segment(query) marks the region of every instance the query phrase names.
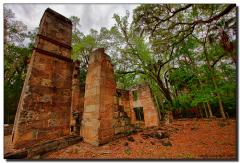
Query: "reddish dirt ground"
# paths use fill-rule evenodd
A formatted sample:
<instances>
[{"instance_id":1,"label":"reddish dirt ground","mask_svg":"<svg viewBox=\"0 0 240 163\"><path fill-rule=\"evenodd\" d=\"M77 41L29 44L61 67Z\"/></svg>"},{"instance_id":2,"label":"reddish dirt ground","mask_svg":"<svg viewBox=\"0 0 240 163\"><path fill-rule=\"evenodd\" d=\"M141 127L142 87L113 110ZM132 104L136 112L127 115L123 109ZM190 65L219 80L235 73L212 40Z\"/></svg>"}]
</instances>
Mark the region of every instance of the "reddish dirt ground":
<instances>
[{"instance_id":1,"label":"reddish dirt ground","mask_svg":"<svg viewBox=\"0 0 240 163\"><path fill-rule=\"evenodd\" d=\"M170 134L170 141L173 146L163 146L159 139L153 138L149 138L145 139L141 136L145 131L132 135L134 141L129 141L127 137L123 137L112 142L99 147L95 147L83 142L73 145L61 150L49 153L43 157L46 159L225 159L236 160L237 155L236 146L237 148L236 135L236 120L230 120L224 121L220 119L214 120L207 120L203 119L199 120L195 119L186 119L184 120L175 120L172 125L168 127Z\"/></svg>"}]
</instances>

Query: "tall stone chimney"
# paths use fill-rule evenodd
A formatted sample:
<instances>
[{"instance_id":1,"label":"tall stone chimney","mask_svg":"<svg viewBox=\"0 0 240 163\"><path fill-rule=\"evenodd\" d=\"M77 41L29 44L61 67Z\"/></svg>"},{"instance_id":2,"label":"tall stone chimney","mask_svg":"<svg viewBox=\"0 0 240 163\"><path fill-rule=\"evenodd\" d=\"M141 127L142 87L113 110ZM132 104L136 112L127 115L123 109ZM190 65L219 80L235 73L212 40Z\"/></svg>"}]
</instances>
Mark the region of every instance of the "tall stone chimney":
<instances>
[{"instance_id":1,"label":"tall stone chimney","mask_svg":"<svg viewBox=\"0 0 240 163\"><path fill-rule=\"evenodd\" d=\"M114 75L113 67L110 60L110 57L105 53L103 48L101 48L96 50L91 54L88 66L88 70L86 79L84 108L82 124L81 132L81 136L83 136L84 141L96 146L106 143L112 140L114 134L113 123L114 96L116 92L116 85Z\"/></svg>"},{"instance_id":2,"label":"tall stone chimney","mask_svg":"<svg viewBox=\"0 0 240 163\"><path fill-rule=\"evenodd\" d=\"M52 140L70 134L71 99L72 75L73 64L70 58L71 51L72 25L71 21L63 16L48 8L44 13L40 23L39 32L37 36L35 46L27 72L15 119L12 137L13 144L15 148L25 148L47 140Z\"/></svg>"}]
</instances>

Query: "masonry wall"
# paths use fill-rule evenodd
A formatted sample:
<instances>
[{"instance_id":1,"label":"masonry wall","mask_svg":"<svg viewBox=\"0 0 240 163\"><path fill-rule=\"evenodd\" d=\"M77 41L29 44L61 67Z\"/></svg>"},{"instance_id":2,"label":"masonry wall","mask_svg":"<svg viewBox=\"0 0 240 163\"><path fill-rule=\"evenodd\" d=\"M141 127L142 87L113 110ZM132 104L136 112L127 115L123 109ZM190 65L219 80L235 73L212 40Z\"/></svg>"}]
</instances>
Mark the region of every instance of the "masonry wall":
<instances>
[{"instance_id":1,"label":"masonry wall","mask_svg":"<svg viewBox=\"0 0 240 163\"><path fill-rule=\"evenodd\" d=\"M130 117L131 117L130 110L131 110L129 100L129 92L128 90L118 89L116 90L115 103L115 107L113 115L113 123L114 133L115 135L127 132L132 130L131 120Z\"/></svg>"},{"instance_id":2,"label":"masonry wall","mask_svg":"<svg viewBox=\"0 0 240 163\"><path fill-rule=\"evenodd\" d=\"M154 100L152 96L151 91L148 85L146 84L140 84L142 85L138 85L133 88L129 90L117 89L117 91L115 99L115 103L116 105L114 110L114 114L113 118L114 118L113 124L114 130L115 135L116 135L130 131L134 129L135 128L142 128L155 126L159 126L159 118L156 106L155 105ZM134 109L136 107L143 107L144 119L145 120L139 121L136 119L136 115ZM134 99L133 92L136 92L138 97L137 100Z\"/></svg>"},{"instance_id":3,"label":"masonry wall","mask_svg":"<svg viewBox=\"0 0 240 163\"><path fill-rule=\"evenodd\" d=\"M117 100L118 105L122 107L124 110L124 112L126 112L128 117L132 116L130 114L131 110L129 100L130 100L129 97L129 92L128 90L118 89L117 90L117 97L118 95Z\"/></svg>"},{"instance_id":4,"label":"masonry wall","mask_svg":"<svg viewBox=\"0 0 240 163\"><path fill-rule=\"evenodd\" d=\"M107 54L104 53L104 49L97 49L91 54L88 66L88 70L86 79L85 90L84 108L82 124L81 133L83 137L84 141L97 146L108 142L112 140L114 134L113 125L113 117L114 101L114 97L116 93L116 85L114 76L113 67L111 63L110 58Z\"/></svg>"},{"instance_id":5,"label":"masonry wall","mask_svg":"<svg viewBox=\"0 0 240 163\"><path fill-rule=\"evenodd\" d=\"M130 122L130 118L127 114L123 109L123 108L118 105L114 111L113 116L113 122L114 134L116 135L128 132L132 130L133 128L133 127Z\"/></svg>"},{"instance_id":6,"label":"masonry wall","mask_svg":"<svg viewBox=\"0 0 240 163\"><path fill-rule=\"evenodd\" d=\"M77 60L74 64L73 72L72 77L72 88L71 111L71 130L71 134L76 135L80 135L80 124L81 118L80 101L80 89L79 72L79 64L80 64Z\"/></svg>"},{"instance_id":7,"label":"masonry wall","mask_svg":"<svg viewBox=\"0 0 240 163\"><path fill-rule=\"evenodd\" d=\"M28 69L27 74L23 88L17 111L12 136L13 144L15 148L23 148L28 147L40 142L50 140L64 136L69 135L70 133L71 100L72 76L73 65L70 58L71 48L71 38L72 26L71 21L50 9L47 9L41 19L39 32Z\"/></svg>"},{"instance_id":8,"label":"masonry wall","mask_svg":"<svg viewBox=\"0 0 240 163\"><path fill-rule=\"evenodd\" d=\"M131 121L134 125L135 124L137 123L135 113L133 109L133 108L138 107L143 107L144 117L144 126L146 127L159 126L159 118L157 110L157 107L155 106L154 99L153 99L151 91L148 85L146 84L141 84L143 85L139 85L132 90L130 90L130 106L132 109L131 115L132 117ZM138 100L134 101L133 92L134 91L136 91L138 95Z\"/></svg>"},{"instance_id":9,"label":"masonry wall","mask_svg":"<svg viewBox=\"0 0 240 163\"><path fill-rule=\"evenodd\" d=\"M80 120L82 120L83 113L84 109L84 103L85 89L85 84L84 86L80 86L80 92L79 105L80 109L79 107L80 111Z\"/></svg>"}]
</instances>

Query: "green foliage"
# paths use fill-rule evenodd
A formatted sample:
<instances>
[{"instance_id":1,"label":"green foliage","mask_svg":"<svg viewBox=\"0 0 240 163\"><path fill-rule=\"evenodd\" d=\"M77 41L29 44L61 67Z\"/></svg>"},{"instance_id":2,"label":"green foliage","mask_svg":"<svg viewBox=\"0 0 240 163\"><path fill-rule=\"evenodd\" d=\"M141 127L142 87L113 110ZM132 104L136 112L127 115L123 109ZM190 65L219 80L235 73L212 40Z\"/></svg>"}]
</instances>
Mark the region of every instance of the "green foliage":
<instances>
[{"instance_id":1,"label":"green foliage","mask_svg":"<svg viewBox=\"0 0 240 163\"><path fill-rule=\"evenodd\" d=\"M146 63L147 64L151 64L152 62L151 54L148 47L146 45L146 43L145 43L143 38L137 37L132 38L135 40L133 41L135 46L136 46L136 52L140 58L141 60L142 61Z\"/></svg>"},{"instance_id":2,"label":"green foliage","mask_svg":"<svg viewBox=\"0 0 240 163\"><path fill-rule=\"evenodd\" d=\"M194 94L193 92L194 97L192 101L191 102L191 106L194 107L202 103L205 103L210 102L210 103L215 101L215 97L213 93L213 90L212 89L207 87L208 88L197 90L195 90Z\"/></svg>"},{"instance_id":3,"label":"green foliage","mask_svg":"<svg viewBox=\"0 0 240 163\"><path fill-rule=\"evenodd\" d=\"M214 44L210 44L212 45L208 48L208 56L210 60L216 60L216 58L220 56L225 54L226 53L223 48L223 47L219 45L221 44L212 43Z\"/></svg>"},{"instance_id":4,"label":"green foliage","mask_svg":"<svg viewBox=\"0 0 240 163\"><path fill-rule=\"evenodd\" d=\"M80 40L78 43L73 45L73 49L72 56L71 56L74 61L77 60L81 60L85 59L84 56L85 58L87 54L85 53L89 53L96 47L96 43L95 40L92 36L88 35L86 36L85 36L81 39ZM84 58L81 58L82 57Z\"/></svg>"},{"instance_id":5,"label":"green foliage","mask_svg":"<svg viewBox=\"0 0 240 163\"><path fill-rule=\"evenodd\" d=\"M192 99L191 95L186 93L187 94L183 94L179 95L175 98L174 97L173 105L174 109L190 109L191 107L191 103Z\"/></svg>"},{"instance_id":6,"label":"green foliage","mask_svg":"<svg viewBox=\"0 0 240 163\"><path fill-rule=\"evenodd\" d=\"M7 83L4 83L4 123L12 124L14 121L16 111L18 104L19 99L21 94L21 90L23 85L24 80L19 75L15 77L14 81L15 82L11 84Z\"/></svg>"},{"instance_id":7,"label":"green foliage","mask_svg":"<svg viewBox=\"0 0 240 163\"><path fill-rule=\"evenodd\" d=\"M16 47L13 47L13 45L7 47L10 48L8 52L9 52L13 55L12 56L8 55L6 55L7 51L5 54L4 71L5 71L4 76L4 100L5 118L5 123L13 123L15 113L20 95L23 84L25 78L26 68L26 59L27 61L29 55L28 50L30 49L24 49ZM24 56L25 53L25 59L21 56L17 56L20 53Z\"/></svg>"},{"instance_id":8,"label":"green foliage","mask_svg":"<svg viewBox=\"0 0 240 163\"><path fill-rule=\"evenodd\" d=\"M4 61L4 109L6 114L4 114L5 116L4 122L7 123L13 123L14 119L15 111L16 111L18 102L20 97L21 91L26 74L27 68L27 63L30 58L31 53L31 49L30 48L15 46L14 44L10 44L5 48Z\"/></svg>"},{"instance_id":9,"label":"green foliage","mask_svg":"<svg viewBox=\"0 0 240 163\"><path fill-rule=\"evenodd\" d=\"M34 43L30 42L29 47L23 44L24 40L28 37L32 42L31 38L35 36L29 31L27 35L27 27L22 22L15 20L15 15L10 9L4 8L4 123L13 123L15 115L22 88L26 74L27 64L30 58L31 54L31 48Z\"/></svg>"}]
</instances>

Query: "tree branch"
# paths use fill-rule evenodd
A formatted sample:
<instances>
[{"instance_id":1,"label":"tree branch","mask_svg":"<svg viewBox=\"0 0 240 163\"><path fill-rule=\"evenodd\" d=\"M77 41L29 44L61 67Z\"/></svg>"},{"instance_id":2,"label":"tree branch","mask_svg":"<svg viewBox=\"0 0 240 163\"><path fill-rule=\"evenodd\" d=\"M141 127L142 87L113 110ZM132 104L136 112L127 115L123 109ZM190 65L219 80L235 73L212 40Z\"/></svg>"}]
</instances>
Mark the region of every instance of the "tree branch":
<instances>
[{"instance_id":1,"label":"tree branch","mask_svg":"<svg viewBox=\"0 0 240 163\"><path fill-rule=\"evenodd\" d=\"M202 19L194 21L189 23L185 22L179 22L174 25L174 27L178 25L195 25L202 24L206 23L207 24L219 19L223 16L227 14L235 7L237 6L234 4L230 4L232 5L228 5L225 10L224 10L218 14L206 20L200 20Z\"/></svg>"},{"instance_id":2,"label":"tree branch","mask_svg":"<svg viewBox=\"0 0 240 163\"><path fill-rule=\"evenodd\" d=\"M153 35L158 25L170 19L176 15L178 13L182 11L187 9L188 8L192 6L192 4L189 4L187 5L182 8L177 9L177 10L171 13L174 13L170 16L164 19L159 19L158 17L158 22L154 27L151 33L151 37Z\"/></svg>"},{"instance_id":3,"label":"tree branch","mask_svg":"<svg viewBox=\"0 0 240 163\"><path fill-rule=\"evenodd\" d=\"M223 55L219 56L217 60L215 60L211 66L213 68L217 62L221 60L221 57L222 59L225 55L226 54L221 54Z\"/></svg>"},{"instance_id":4,"label":"tree branch","mask_svg":"<svg viewBox=\"0 0 240 163\"><path fill-rule=\"evenodd\" d=\"M123 74L124 75L134 73L138 73L145 74L145 72L138 70L134 70L132 71L119 71L115 73L119 74Z\"/></svg>"}]
</instances>

